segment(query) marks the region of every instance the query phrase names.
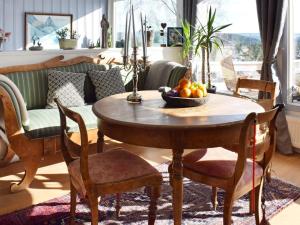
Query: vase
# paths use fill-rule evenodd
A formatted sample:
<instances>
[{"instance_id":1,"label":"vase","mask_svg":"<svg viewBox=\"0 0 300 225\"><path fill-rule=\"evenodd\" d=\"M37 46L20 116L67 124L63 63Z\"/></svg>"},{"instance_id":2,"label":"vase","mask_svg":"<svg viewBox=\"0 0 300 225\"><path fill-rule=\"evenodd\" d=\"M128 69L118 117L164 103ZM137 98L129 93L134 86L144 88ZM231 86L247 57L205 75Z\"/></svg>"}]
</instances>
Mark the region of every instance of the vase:
<instances>
[{"instance_id":1,"label":"vase","mask_svg":"<svg viewBox=\"0 0 300 225\"><path fill-rule=\"evenodd\" d=\"M76 48L77 46L77 39L60 39L59 42L60 49L67 50L71 50Z\"/></svg>"},{"instance_id":2,"label":"vase","mask_svg":"<svg viewBox=\"0 0 300 225\"><path fill-rule=\"evenodd\" d=\"M154 32L151 30L152 31L147 31L147 47L152 47L153 43L154 36Z\"/></svg>"}]
</instances>

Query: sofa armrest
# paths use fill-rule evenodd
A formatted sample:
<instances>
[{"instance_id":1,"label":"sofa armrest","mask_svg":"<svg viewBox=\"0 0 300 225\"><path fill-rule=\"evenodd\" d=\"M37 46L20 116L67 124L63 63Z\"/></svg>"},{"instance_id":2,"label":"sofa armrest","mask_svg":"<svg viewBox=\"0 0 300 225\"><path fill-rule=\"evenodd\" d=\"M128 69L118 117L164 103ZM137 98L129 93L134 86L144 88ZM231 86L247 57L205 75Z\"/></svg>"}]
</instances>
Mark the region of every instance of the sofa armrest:
<instances>
[{"instance_id":1,"label":"sofa armrest","mask_svg":"<svg viewBox=\"0 0 300 225\"><path fill-rule=\"evenodd\" d=\"M18 88L10 79L3 75L0 75L0 84L1 90L0 88L0 93L2 100L3 107L5 107L4 103L3 99L7 98L6 104L7 102L7 104L11 103L11 107L10 105L9 108L12 108L16 115L16 120L18 124L20 127L29 125L29 118L25 102ZM4 114L7 109L5 108L4 109Z\"/></svg>"}]
</instances>

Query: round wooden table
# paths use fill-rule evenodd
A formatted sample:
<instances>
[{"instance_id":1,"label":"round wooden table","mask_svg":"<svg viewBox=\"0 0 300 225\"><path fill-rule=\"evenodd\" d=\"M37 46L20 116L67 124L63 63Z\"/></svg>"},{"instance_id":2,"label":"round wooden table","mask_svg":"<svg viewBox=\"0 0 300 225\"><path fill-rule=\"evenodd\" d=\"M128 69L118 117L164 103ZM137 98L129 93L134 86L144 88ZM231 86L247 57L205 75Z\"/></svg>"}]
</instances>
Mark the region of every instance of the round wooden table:
<instances>
[{"instance_id":1,"label":"round wooden table","mask_svg":"<svg viewBox=\"0 0 300 225\"><path fill-rule=\"evenodd\" d=\"M215 94L211 94L207 103L201 106L186 108L168 108L161 97L161 93L157 91L140 91L143 98L142 103L130 103L126 101L128 93L119 94L108 97L96 102L93 106L93 111L99 119L98 144L98 151L102 151L103 147L103 136L105 135L113 139L126 143L140 146L172 149L173 157L173 208L174 224L181 225L182 213L182 200L183 196L182 173L182 156L184 149L206 148L211 147L218 147L218 138L217 134L220 129L226 129L226 125L239 121L243 121L250 112L263 112L264 110L261 106L252 101L240 98ZM228 131L228 138L232 138L232 133Z\"/></svg>"}]
</instances>

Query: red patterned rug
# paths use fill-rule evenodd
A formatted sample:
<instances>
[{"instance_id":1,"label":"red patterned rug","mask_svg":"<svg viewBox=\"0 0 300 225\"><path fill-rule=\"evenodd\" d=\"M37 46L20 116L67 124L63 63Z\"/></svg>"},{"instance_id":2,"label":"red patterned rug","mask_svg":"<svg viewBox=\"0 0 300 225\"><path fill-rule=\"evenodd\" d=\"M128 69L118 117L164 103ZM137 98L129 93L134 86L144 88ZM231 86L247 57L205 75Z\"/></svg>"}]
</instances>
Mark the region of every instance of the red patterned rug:
<instances>
[{"instance_id":1,"label":"red patterned rug","mask_svg":"<svg viewBox=\"0 0 300 225\"><path fill-rule=\"evenodd\" d=\"M188 225L205 225L222 224L222 217L224 193L220 191L218 194L218 199L219 205L216 211L212 210L210 199L211 193L211 188L207 186L194 183L189 180L185 179L184 184L183 224ZM69 214L69 194L16 212L0 216L0 225L61 225L68 224ZM136 192L122 194L122 202L121 215L118 221L115 217L114 202L114 196L108 196L102 199L99 207L100 223L113 225L120 224L147 224L147 218L149 198L145 195L143 189ZM271 184L266 184L265 197L266 195L267 217L269 219L300 197L300 188L282 181L273 178ZM158 210L156 224L173 224L172 215L172 203L171 189L168 183L167 165L163 164L159 168L164 177L164 183L162 189L162 194L158 206ZM233 218L234 224L243 225L250 225L255 224L254 217L248 214L249 206L249 201L248 196L244 196L239 200L235 202L233 210ZM83 202L77 203L76 220L76 224L90 224L90 215L88 207Z\"/></svg>"}]
</instances>

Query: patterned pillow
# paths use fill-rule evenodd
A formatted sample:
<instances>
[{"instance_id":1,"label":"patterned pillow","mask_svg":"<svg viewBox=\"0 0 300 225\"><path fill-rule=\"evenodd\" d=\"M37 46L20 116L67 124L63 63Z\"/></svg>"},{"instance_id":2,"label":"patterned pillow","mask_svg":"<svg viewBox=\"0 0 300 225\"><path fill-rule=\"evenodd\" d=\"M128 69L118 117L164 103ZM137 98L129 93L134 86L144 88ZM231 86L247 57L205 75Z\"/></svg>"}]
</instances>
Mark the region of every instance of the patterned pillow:
<instances>
[{"instance_id":1,"label":"patterned pillow","mask_svg":"<svg viewBox=\"0 0 300 225\"><path fill-rule=\"evenodd\" d=\"M53 70L49 70L48 75L48 87L47 104L47 108L53 108L57 107L54 101L55 98L58 98L64 106L69 107L83 106L85 104L84 99L84 83L86 75L85 73L80 73L64 72Z\"/></svg>"},{"instance_id":2,"label":"patterned pillow","mask_svg":"<svg viewBox=\"0 0 300 225\"><path fill-rule=\"evenodd\" d=\"M109 70L105 71L92 70L88 72L89 77L91 78L92 82L95 87L95 89L97 100L99 100L105 97L116 94L125 92L125 89L120 72L120 69L117 67Z\"/></svg>"}]
</instances>

